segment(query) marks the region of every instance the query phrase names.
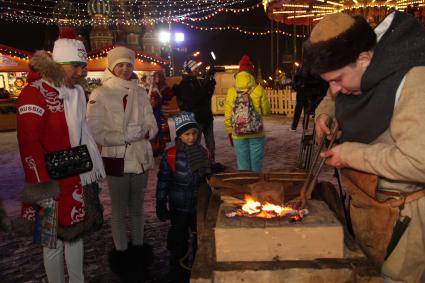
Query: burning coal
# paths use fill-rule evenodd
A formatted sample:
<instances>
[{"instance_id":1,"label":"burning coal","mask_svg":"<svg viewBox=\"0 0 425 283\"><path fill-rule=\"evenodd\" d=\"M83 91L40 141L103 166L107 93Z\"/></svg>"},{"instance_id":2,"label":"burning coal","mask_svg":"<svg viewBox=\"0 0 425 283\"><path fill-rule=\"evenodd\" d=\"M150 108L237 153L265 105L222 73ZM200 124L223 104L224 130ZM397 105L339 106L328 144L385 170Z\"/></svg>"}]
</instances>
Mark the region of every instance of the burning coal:
<instances>
[{"instance_id":1,"label":"burning coal","mask_svg":"<svg viewBox=\"0 0 425 283\"><path fill-rule=\"evenodd\" d=\"M243 204L240 207L233 211L226 213L226 217L242 216L264 218L287 217L295 221L301 220L304 216L308 214L308 209L303 209L299 210L292 206L288 205L283 206L266 202L262 203L255 199L250 195L245 195L245 199Z\"/></svg>"}]
</instances>

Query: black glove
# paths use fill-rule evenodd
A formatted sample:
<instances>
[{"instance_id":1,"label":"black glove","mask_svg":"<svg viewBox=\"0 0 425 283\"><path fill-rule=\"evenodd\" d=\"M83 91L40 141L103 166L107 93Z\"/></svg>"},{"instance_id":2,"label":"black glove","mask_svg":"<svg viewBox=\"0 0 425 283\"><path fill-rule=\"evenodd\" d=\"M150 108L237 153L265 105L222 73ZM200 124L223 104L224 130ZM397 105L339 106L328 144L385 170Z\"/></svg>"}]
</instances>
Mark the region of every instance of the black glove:
<instances>
[{"instance_id":1,"label":"black glove","mask_svg":"<svg viewBox=\"0 0 425 283\"><path fill-rule=\"evenodd\" d=\"M156 214L158 219L164 222L170 218L170 213L167 207L167 205L166 201L157 201L156 206Z\"/></svg>"}]
</instances>

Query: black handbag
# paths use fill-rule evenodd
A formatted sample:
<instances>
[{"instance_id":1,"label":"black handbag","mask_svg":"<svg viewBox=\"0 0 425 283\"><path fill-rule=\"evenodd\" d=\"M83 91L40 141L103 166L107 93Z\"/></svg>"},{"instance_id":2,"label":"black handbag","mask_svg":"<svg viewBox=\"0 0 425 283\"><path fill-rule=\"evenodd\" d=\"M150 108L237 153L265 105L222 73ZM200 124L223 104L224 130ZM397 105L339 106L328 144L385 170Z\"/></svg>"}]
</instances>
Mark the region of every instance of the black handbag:
<instances>
[{"instance_id":1,"label":"black handbag","mask_svg":"<svg viewBox=\"0 0 425 283\"><path fill-rule=\"evenodd\" d=\"M64 150L53 152L45 154L45 161L47 169L49 176L53 179L62 179L67 177L81 174L92 170L93 165L88 149L86 145L81 145Z\"/></svg>"},{"instance_id":2,"label":"black handbag","mask_svg":"<svg viewBox=\"0 0 425 283\"><path fill-rule=\"evenodd\" d=\"M115 176L120 177L124 175L124 158L106 157L102 157L103 162L106 174L106 175L111 176Z\"/></svg>"},{"instance_id":3,"label":"black handbag","mask_svg":"<svg viewBox=\"0 0 425 283\"><path fill-rule=\"evenodd\" d=\"M80 135L80 139L79 146L72 147L68 149L59 151L51 152L45 154L45 161L48 173L51 178L56 180L61 179L72 176L78 175L92 170L93 166L93 163L91 159L90 154L86 145L81 145L82 135L82 126L81 128Z\"/></svg>"},{"instance_id":4,"label":"black handbag","mask_svg":"<svg viewBox=\"0 0 425 283\"><path fill-rule=\"evenodd\" d=\"M128 145L126 145L123 158L115 157L102 157L103 163L105 169L106 175L119 177L124 176L124 160L126 152L127 146Z\"/></svg>"}]
</instances>

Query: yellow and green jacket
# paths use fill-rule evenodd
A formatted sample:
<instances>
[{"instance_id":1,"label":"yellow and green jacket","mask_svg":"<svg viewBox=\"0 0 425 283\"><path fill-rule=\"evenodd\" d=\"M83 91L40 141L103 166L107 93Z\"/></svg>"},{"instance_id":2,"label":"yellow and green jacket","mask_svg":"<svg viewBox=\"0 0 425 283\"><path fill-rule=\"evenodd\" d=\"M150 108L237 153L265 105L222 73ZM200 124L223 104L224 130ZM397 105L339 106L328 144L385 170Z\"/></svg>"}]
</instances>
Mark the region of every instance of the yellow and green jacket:
<instances>
[{"instance_id":1,"label":"yellow and green jacket","mask_svg":"<svg viewBox=\"0 0 425 283\"><path fill-rule=\"evenodd\" d=\"M235 80L235 85L237 89L243 90L247 90L254 86L256 88L250 93L250 97L254 107L258 114L262 117L270 114L270 105L265 91L261 85L257 85L253 76L249 72L242 71L237 74ZM235 87L233 87L228 90L225 102L224 109L224 123L227 133L231 133L233 139L234 139L265 137L264 126L262 132L254 134L248 135L238 136L233 132L231 120L233 104L234 104L237 94Z\"/></svg>"}]
</instances>

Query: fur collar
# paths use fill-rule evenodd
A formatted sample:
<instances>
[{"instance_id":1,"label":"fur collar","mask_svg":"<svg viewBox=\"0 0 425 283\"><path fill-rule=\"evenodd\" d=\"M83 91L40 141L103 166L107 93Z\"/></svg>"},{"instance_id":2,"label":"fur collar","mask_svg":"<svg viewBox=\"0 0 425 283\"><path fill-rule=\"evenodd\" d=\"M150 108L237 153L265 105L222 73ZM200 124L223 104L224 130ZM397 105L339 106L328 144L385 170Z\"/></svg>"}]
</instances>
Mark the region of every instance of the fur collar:
<instances>
[{"instance_id":1,"label":"fur collar","mask_svg":"<svg viewBox=\"0 0 425 283\"><path fill-rule=\"evenodd\" d=\"M55 62L51 56L47 51L36 51L31 58L29 63L30 69L40 74L42 78L52 83L57 87L63 86L65 83L65 74L61 65Z\"/></svg>"}]
</instances>

